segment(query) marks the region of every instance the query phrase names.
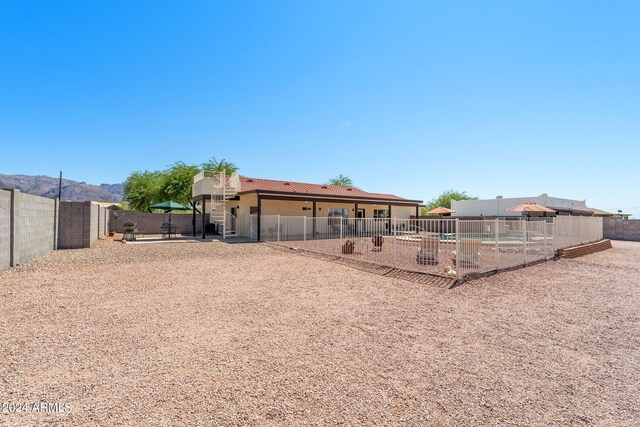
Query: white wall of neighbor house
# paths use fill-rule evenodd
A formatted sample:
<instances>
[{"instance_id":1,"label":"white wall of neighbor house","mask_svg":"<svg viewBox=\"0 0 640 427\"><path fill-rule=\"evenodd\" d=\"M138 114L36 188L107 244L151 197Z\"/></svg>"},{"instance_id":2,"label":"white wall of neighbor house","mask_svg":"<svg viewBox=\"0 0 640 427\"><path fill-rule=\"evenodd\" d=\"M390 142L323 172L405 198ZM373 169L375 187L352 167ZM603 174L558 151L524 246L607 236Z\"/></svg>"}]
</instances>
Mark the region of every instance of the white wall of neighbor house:
<instances>
[{"instance_id":1,"label":"white wall of neighbor house","mask_svg":"<svg viewBox=\"0 0 640 427\"><path fill-rule=\"evenodd\" d=\"M451 204L451 208L457 212L451 216L457 217L470 216L498 216L502 217L515 216L522 216L521 212L512 212L505 210L517 205L530 202L537 203L544 206L583 210L587 210L586 200L576 200L553 197L543 193L542 195L530 197L506 198L501 198L477 200L468 200L458 201L452 200Z\"/></svg>"}]
</instances>

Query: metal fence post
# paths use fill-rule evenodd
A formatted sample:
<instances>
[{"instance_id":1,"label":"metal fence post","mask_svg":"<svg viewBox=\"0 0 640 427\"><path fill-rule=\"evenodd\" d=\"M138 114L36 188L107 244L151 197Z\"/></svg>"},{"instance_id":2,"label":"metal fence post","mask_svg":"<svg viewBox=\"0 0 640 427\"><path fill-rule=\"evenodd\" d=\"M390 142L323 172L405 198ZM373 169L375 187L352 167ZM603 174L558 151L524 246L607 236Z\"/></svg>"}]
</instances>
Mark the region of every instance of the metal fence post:
<instances>
[{"instance_id":1,"label":"metal fence post","mask_svg":"<svg viewBox=\"0 0 640 427\"><path fill-rule=\"evenodd\" d=\"M526 220L523 220L522 223L523 244L523 253L524 265L526 265L527 261L526 250L527 252L527 247L526 243L527 237L527 231Z\"/></svg>"},{"instance_id":2,"label":"metal fence post","mask_svg":"<svg viewBox=\"0 0 640 427\"><path fill-rule=\"evenodd\" d=\"M557 240L557 233L556 218L554 217L552 222L551 224L552 230L551 228L552 242L552 249L553 255L554 257L556 252L558 243Z\"/></svg>"},{"instance_id":3,"label":"metal fence post","mask_svg":"<svg viewBox=\"0 0 640 427\"><path fill-rule=\"evenodd\" d=\"M393 230L394 240L393 238L394 246L394 256L393 267L397 269L397 219L395 216L393 219Z\"/></svg>"},{"instance_id":4,"label":"metal fence post","mask_svg":"<svg viewBox=\"0 0 640 427\"><path fill-rule=\"evenodd\" d=\"M340 217L340 238L342 241L343 237L343 217Z\"/></svg>"},{"instance_id":5,"label":"metal fence post","mask_svg":"<svg viewBox=\"0 0 640 427\"><path fill-rule=\"evenodd\" d=\"M460 245L460 229L459 225L460 221L457 217L455 220L455 237L456 265L456 269L458 278L462 279L464 275L461 268L462 261L460 251L459 249Z\"/></svg>"},{"instance_id":6,"label":"metal fence post","mask_svg":"<svg viewBox=\"0 0 640 427\"><path fill-rule=\"evenodd\" d=\"M495 228L494 232L495 244L495 254L496 270L499 270L499 220L497 217L495 220Z\"/></svg>"},{"instance_id":7,"label":"metal fence post","mask_svg":"<svg viewBox=\"0 0 640 427\"><path fill-rule=\"evenodd\" d=\"M280 242L280 215L278 215L277 218L277 242Z\"/></svg>"},{"instance_id":8,"label":"metal fence post","mask_svg":"<svg viewBox=\"0 0 640 427\"><path fill-rule=\"evenodd\" d=\"M306 247L306 216L303 216L303 239L305 250L305 252L307 248Z\"/></svg>"},{"instance_id":9,"label":"metal fence post","mask_svg":"<svg viewBox=\"0 0 640 427\"><path fill-rule=\"evenodd\" d=\"M547 233L547 224L546 220L544 220L543 225L543 230L544 248L545 260L548 260Z\"/></svg>"}]
</instances>

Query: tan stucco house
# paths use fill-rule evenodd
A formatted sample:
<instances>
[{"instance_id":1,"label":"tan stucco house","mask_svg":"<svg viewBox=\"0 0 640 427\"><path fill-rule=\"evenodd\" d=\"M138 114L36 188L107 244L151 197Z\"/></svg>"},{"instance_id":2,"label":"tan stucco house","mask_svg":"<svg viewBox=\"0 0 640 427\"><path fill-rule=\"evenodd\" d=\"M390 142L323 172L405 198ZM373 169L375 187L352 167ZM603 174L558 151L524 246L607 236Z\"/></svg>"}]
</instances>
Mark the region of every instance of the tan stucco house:
<instances>
[{"instance_id":1,"label":"tan stucco house","mask_svg":"<svg viewBox=\"0 0 640 427\"><path fill-rule=\"evenodd\" d=\"M192 194L194 201L204 207L203 212L210 213L209 222L217 225L223 235L235 235L260 239L260 225L261 217L276 215L291 217L326 217L339 216L349 218L392 218L407 219L417 214L423 201L407 199L391 194L371 193L358 188L244 177L240 177L236 174L228 175L203 172L195 177Z\"/></svg>"}]
</instances>

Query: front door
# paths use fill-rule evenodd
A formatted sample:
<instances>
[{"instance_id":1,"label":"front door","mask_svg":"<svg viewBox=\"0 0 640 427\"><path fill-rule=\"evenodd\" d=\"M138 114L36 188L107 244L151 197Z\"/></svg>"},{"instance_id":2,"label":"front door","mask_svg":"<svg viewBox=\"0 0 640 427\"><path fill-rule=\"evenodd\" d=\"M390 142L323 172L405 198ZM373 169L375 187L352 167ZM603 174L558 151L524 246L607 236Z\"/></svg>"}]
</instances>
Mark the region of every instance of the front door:
<instances>
[{"instance_id":1,"label":"front door","mask_svg":"<svg viewBox=\"0 0 640 427\"><path fill-rule=\"evenodd\" d=\"M231 216L229 220L230 222L227 226L227 230L234 231L235 233L236 229L237 217L237 208L235 207L231 207L230 210Z\"/></svg>"},{"instance_id":2,"label":"front door","mask_svg":"<svg viewBox=\"0 0 640 427\"><path fill-rule=\"evenodd\" d=\"M358 223L357 229L360 231L365 231L366 223L367 222L362 219L366 218L365 209L361 208L358 208L356 214L356 220Z\"/></svg>"}]
</instances>

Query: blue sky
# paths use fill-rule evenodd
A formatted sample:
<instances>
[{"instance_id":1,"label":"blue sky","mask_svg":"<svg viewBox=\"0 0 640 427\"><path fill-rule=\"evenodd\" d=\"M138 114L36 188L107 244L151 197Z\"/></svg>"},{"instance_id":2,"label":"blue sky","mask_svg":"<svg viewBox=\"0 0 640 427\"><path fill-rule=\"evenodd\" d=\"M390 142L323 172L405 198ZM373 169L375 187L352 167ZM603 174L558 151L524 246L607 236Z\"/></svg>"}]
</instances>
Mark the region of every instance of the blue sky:
<instances>
[{"instance_id":1,"label":"blue sky","mask_svg":"<svg viewBox=\"0 0 640 427\"><path fill-rule=\"evenodd\" d=\"M531 1L381 2L330 1L316 2L233 2L1 1L0 10L0 173L56 175L62 169L67 178L94 183L123 181L131 170L159 169L177 160L195 164L211 157L231 159L248 176L322 183L339 172L350 176L362 189L427 200L446 189L459 189L484 198L535 195L545 192L558 197L586 199L589 205L604 209L623 209L640 216L639 156L640 152L640 2Z\"/></svg>"}]
</instances>

